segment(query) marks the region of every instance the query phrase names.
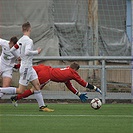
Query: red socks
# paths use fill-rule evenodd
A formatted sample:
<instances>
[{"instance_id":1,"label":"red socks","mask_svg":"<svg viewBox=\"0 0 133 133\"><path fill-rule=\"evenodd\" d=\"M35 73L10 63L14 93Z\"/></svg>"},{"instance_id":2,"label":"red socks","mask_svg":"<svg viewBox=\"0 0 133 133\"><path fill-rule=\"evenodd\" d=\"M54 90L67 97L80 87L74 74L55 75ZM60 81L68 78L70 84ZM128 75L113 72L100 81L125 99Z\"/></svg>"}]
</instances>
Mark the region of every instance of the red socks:
<instances>
[{"instance_id":1,"label":"red socks","mask_svg":"<svg viewBox=\"0 0 133 133\"><path fill-rule=\"evenodd\" d=\"M24 93L20 94L17 95L17 100L28 97L29 96L33 94L33 91L32 93L30 89L27 90L25 90Z\"/></svg>"}]
</instances>

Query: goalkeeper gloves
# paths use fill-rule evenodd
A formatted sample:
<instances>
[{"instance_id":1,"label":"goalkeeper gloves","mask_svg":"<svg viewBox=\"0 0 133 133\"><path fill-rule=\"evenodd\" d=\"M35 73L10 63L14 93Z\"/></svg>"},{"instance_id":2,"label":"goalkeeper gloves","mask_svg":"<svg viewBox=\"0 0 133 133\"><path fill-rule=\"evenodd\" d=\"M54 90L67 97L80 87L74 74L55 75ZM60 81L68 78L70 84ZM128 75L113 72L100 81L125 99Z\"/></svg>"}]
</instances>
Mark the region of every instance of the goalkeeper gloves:
<instances>
[{"instance_id":1,"label":"goalkeeper gloves","mask_svg":"<svg viewBox=\"0 0 133 133\"><path fill-rule=\"evenodd\" d=\"M83 93L83 94L79 92L77 94L82 102L88 101L87 100L88 98L87 93Z\"/></svg>"},{"instance_id":2,"label":"goalkeeper gloves","mask_svg":"<svg viewBox=\"0 0 133 133\"><path fill-rule=\"evenodd\" d=\"M102 95L102 91L98 88L95 86L94 85L94 90Z\"/></svg>"},{"instance_id":3,"label":"goalkeeper gloves","mask_svg":"<svg viewBox=\"0 0 133 133\"><path fill-rule=\"evenodd\" d=\"M102 91L98 88L97 87L92 85L88 83L86 87L87 88L92 89L90 90L94 89L94 90L102 95Z\"/></svg>"}]
</instances>

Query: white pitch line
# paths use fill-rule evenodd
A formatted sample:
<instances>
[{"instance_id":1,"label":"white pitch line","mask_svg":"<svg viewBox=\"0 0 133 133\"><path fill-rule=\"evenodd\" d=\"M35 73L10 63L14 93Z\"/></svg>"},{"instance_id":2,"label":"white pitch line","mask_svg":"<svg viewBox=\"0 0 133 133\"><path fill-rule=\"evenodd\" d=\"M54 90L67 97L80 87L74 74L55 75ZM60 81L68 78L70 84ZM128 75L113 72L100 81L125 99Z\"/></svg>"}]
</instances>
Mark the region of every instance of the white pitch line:
<instances>
[{"instance_id":1,"label":"white pitch line","mask_svg":"<svg viewBox=\"0 0 133 133\"><path fill-rule=\"evenodd\" d=\"M0 116L7 117L13 117L11 116L16 117L113 117L126 118L133 118L133 115L23 115L19 114L21 115L9 114L2 114L4 115L0 114Z\"/></svg>"}]
</instances>

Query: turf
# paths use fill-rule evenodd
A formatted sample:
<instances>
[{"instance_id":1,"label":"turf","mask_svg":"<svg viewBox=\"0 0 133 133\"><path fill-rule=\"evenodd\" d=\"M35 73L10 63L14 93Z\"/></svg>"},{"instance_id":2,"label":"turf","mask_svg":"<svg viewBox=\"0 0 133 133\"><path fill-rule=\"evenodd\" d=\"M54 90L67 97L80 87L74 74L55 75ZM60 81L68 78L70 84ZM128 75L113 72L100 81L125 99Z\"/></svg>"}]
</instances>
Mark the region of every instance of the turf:
<instances>
[{"instance_id":1,"label":"turf","mask_svg":"<svg viewBox=\"0 0 133 133\"><path fill-rule=\"evenodd\" d=\"M52 108L56 110L53 112L39 112L37 106L37 104L21 104L16 108L14 107L10 104L1 104L0 107L0 133L133 133L133 105L131 104L107 104L103 105L101 109L97 110L93 110L90 106L89 104L49 104L49 108Z\"/></svg>"}]
</instances>

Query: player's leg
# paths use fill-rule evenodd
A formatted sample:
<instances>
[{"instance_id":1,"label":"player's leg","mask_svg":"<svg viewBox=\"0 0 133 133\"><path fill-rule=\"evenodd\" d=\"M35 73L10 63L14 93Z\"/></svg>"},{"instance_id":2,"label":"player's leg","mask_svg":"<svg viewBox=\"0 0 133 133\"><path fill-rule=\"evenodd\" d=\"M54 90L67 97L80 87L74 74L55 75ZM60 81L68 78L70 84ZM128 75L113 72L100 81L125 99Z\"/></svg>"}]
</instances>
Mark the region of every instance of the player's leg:
<instances>
[{"instance_id":1,"label":"player's leg","mask_svg":"<svg viewBox=\"0 0 133 133\"><path fill-rule=\"evenodd\" d=\"M16 94L16 88L14 87L3 87L5 88L0 87L0 93L12 95L12 94Z\"/></svg>"},{"instance_id":2,"label":"player's leg","mask_svg":"<svg viewBox=\"0 0 133 133\"><path fill-rule=\"evenodd\" d=\"M29 79L33 87L31 89L32 92L34 92L35 99L37 100L39 107L44 106L45 106L43 99L43 98L42 94L40 90L40 85L36 71L32 68L29 72L30 74L30 78Z\"/></svg>"},{"instance_id":3,"label":"player's leg","mask_svg":"<svg viewBox=\"0 0 133 133\"><path fill-rule=\"evenodd\" d=\"M20 94L19 94L16 96L12 96L11 99L12 101L16 101L16 102L21 99L24 98L25 98L35 93L34 92L35 89L31 88L32 89L25 90L24 93ZM48 80L45 76L42 81L41 79L41 82L44 83L40 85L40 89L41 89L49 82L49 78ZM37 74L33 75L33 79L38 77L35 75ZM38 75L39 76L40 76L39 72Z\"/></svg>"},{"instance_id":4,"label":"player's leg","mask_svg":"<svg viewBox=\"0 0 133 133\"><path fill-rule=\"evenodd\" d=\"M28 71L28 69L26 68L21 68L20 71L20 75L19 84L19 88L16 89L16 94L20 94L24 93L25 90L28 85L30 76L30 71ZM12 104L15 106L18 106L17 101L16 95L15 97L11 97ZM26 72L28 73L25 73L25 69L27 70L27 71Z\"/></svg>"},{"instance_id":5,"label":"player's leg","mask_svg":"<svg viewBox=\"0 0 133 133\"><path fill-rule=\"evenodd\" d=\"M16 94L22 94L24 91L26 87L26 86L19 84L19 86L16 90ZM11 99L12 103L16 108L18 105L16 97L12 96Z\"/></svg>"},{"instance_id":6,"label":"player's leg","mask_svg":"<svg viewBox=\"0 0 133 133\"><path fill-rule=\"evenodd\" d=\"M12 79L8 77L3 77L2 80L2 87L9 87L11 84ZM1 92L0 97L3 97L4 93L2 93Z\"/></svg>"},{"instance_id":7,"label":"player's leg","mask_svg":"<svg viewBox=\"0 0 133 133\"><path fill-rule=\"evenodd\" d=\"M3 94L9 94L9 95L13 95L13 94L20 94L20 93L23 93L25 89L25 86L21 85L19 86L19 88L16 88L16 87L4 87L4 88L2 88L0 87L0 93L3 93ZM0 97L0 98L2 98ZM0 95L1 96L1 95Z\"/></svg>"},{"instance_id":8,"label":"player's leg","mask_svg":"<svg viewBox=\"0 0 133 133\"><path fill-rule=\"evenodd\" d=\"M43 99L43 96L42 96L41 90L40 90L40 87L39 87L39 90L37 90L38 88L37 88L38 87L38 83L39 83L38 79L36 79L31 82L33 86L32 89L34 91L34 95L36 100L37 100L39 107L39 111L52 112L54 111L53 109L49 109L49 108L47 108L47 106L45 104ZM39 86L40 86L40 85Z\"/></svg>"},{"instance_id":9,"label":"player's leg","mask_svg":"<svg viewBox=\"0 0 133 133\"><path fill-rule=\"evenodd\" d=\"M37 100L40 110L41 111L45 111L50 112L54 111L54 110L46 108L46 106L44 102L42 94L40 89L40 85L37 74L36 73L34 69L32 71L31 82L32 86L33 85L32 89L34 92L35 99Z\"/></svg>"},{"instance_id":10,"label":"player's leg","mask_svg":"<svg viewBox=\"0 0 133 133\"><path fill-rule=\"evenodd\" d=\"M33 79L32 74L32 69L34 68L30 67L32 68L20 68L20 75L19 84L19 88L16 90L17 94L20 94L24 93L25 90L31 80L32 77ZM39 84L38 87L39 89ZM36 77L35 78L36 80Z\"/></svg>"},{"instance_id":11,"label":"player's leg","mask_svg":"<svg viewBox=\"0 0 133 133\"><path fill-rule=\"evenodd\" d=\"M19 100L27 97L35 93L30 89L28 89L23 92L25 93L19 94L16 96L14 96L16 100Z\"/></svg>"},{"instance_id":12,"label":"player's leg","mask_svg":"<svg viewBox=\"0 0 133 133\"><path fill-rule=\"evenodd\" d=\"M8 71L1 72L2 74L1 73L2 79L2 87L7 87L11 86L12 76L12 70L8 70ZM5 94L1 93L0 97L1 97Z\"/></svg>"},{"instance_id":13,"label":"player's leg","mask_svg":"<svg viewBox=\"0 0 133 133\"><path fill-rule=\"evenodd\" d=\"M2 85L3 87L7 87L11 86L12 76L12 68L11 70L5 71L2 73L2 83L3 81Z\"/></svg>"},{"instance_id":14,"label":"player's leg","mask_svg":"<svg viewBox=\"0 0 133 133\"><path fill-rule=\"evenodd\" d=\"M28 86L29 81L31 73L30 72L30 68L20 68L20 74L19 85L19 89L16 91L18 91L18 95L16 96L12 96L11 99L12 103L14 103L14 105L17 104L17 100L22 99L20 98L24 98L31 94L33 94L29 91L31 90L28 90L28 95L27 94L27 90L26 92L26 96L25 94L25 90L26 86ZM23 93L20 93L21 90ZM24 92L24 96L23 94Z\"/></svg>"},{"instance_id":15,"label":"player's leg","mask_svg":"<svg viewBox=\"0 0 133 133\"><path fill-rule=\"evenodd\" d=\"M18 96L13 96L10 98L12 102L12 103L15 107L19 105L18 104L17 101L23 98L25 98L33 94L33 92L29 89L27 90L25 90L24 93L20 94L16 95Z\"/></svg>"},{"instance_id":16,"label":"player's leg","mask_svg":"<svg viewBox=\"0 0 133 133\"><path fill-rule=\"evenodd\" d=\"M30 75L27 71L27 73L25 73L25 69L28 69L26 68L22 68L20 71L19 88L18 86L18 88L14 87L8 87L0 88L0 93L7 94L12 94L10 95L15 94L19 94L23 93L25 89L29 82L29 80L28 80Z\"/></svg>"},{"instance_id":17,"label":"player's leg","mask_svg":"<svg viewBox=\"0 0 133 133\"><path fill-rule=\"evenodd\" d=\"M3 87L7 87L11 86L11 81L13 80L9 77L3 77L2 80L3 83L2 84Z\"/></svg>"},{"instance_id":18,"label":"player's leg","mask_svg":"<svg viewBox=\"0 0 133 133\"><path fill-rule=\"evenodd\" d=\"M12 96L11 99L17 101L19 100L27 97L34 94L34 89L32 88L30 89L28 89L23 92L25 93L19 94L16 96ZM46 84L45 83L40 85L41 86L40 89L42 89Z\"/></svg>"}]
</instances>

